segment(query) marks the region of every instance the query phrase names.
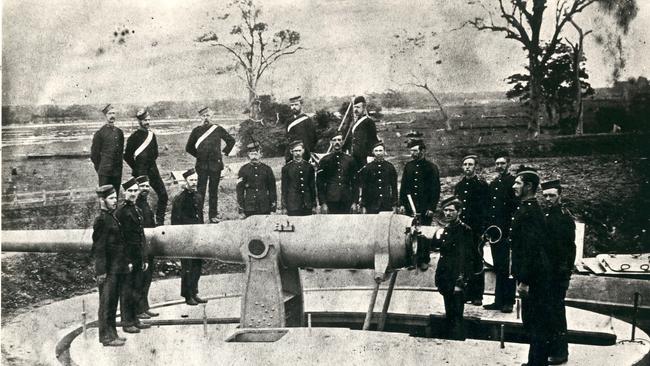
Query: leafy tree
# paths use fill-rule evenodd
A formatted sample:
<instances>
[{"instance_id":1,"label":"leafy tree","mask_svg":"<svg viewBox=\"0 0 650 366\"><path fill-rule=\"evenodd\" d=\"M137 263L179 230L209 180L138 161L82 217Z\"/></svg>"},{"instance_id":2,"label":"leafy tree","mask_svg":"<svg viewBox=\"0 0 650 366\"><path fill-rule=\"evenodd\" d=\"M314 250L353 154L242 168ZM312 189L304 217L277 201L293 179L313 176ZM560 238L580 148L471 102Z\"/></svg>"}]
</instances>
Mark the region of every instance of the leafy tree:
<instances>
[{"instance_id":1,"label":"leafy tree","mask_svg":"<svg viewBox=\"0 0 650 366\"><path fill-rule=\"evenodd\" d=\"M281 30L271 34L269 25L260 20L261 8L257 6L253 0L233 0L228 6L229 11L233 11L237 14L231 18L229 13L213 18L217 24L222 26L234 17L235 23L230 25L230 31L210 31L198 37L196 41L200 43L205 43L223 50L231 57L233 64L217 68L217 74L233 72L245 83L249 93L248 99L252 118L256 118L259 111L259 104L255 103L258 94L257 90L259 81L268 69L278 61L303 49L300 45L300 33L290 29Z\"/></svg>"}]
</instances>

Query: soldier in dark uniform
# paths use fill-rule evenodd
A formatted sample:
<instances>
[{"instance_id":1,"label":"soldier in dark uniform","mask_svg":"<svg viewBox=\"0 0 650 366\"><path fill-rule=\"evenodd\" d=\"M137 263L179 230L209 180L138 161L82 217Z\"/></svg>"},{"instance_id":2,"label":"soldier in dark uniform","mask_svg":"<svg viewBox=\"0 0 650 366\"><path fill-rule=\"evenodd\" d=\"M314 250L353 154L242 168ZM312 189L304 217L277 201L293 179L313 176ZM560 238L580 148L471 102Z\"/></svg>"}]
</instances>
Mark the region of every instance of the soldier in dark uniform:
<instances>
[{"instance_id":1,"label":"soldier in dark uniform","mask_svg":"<svg viewBox=\"0 0 650 366\"><path fill-rule=\"evenodd\" d=\"M462 210L462 204L458 198L452 196L442 201L441 205L447 225L442 232L433 242L434 246L440 247L440 258L437 265L435 276L435 283L440 293L444 297L445 313L447 324L448 336L452 339L465 340L463 321L464 301L464 290L471 271L471 258L466 251L473 245L473 234L471 228L459 219L459 215Z\"/></svg>"},{"instance_id":2,"label":"soldier in dark uniform","mask_svg":"<svg viewBox=\"0 0 650 366\"><path fill-rule=\"evenodd\" d=\"M261 162L262 155L259 143L254 142L247 145L249 162L241 167L238 174L238 179L236 189L239 212L246 217L253 215L267 215L277 210L277 197L275 176L271 168L267 165Z\"/></svg>"},{"instance_id":3,"label":"soldier in dark uniform","mask_svg":"<svg viewBox=\"0 0 650 366\"><path fill-rule=\"evenodd\" d=\"M358 184L360 188L360 198L359 202L362 213L375 214L384 211L397 211L398 202L397 177L397 173L393 164L385 160L385 149L383 141L378 141L374 146L373 150L374 160L360 170L358 176Z\"/></svg>"},{"instance_id":4,"label":"soldier in dark uniform","mask_svg":"<svg viewBox=\"0 0 650 366\"><path fill-rule=\"evenodd\" d=\"M116 113L113 105L109 104L102 109L108 123L103 126L94 134L91 147L91 160L98 175L99 185L111 184L119 194L123 165L122 160L124 145L124 136L122 130L114 125Z\"/></svg>"},{"instance_id":5,"label":"soldier in dark uniform","mask_svg":"<svg viewBox=\"0 0 650 366\"><path fill-rule=\"evenodd\" d=\"M326 214L347 214L354 210L357 199L358 190L356 186L356 177L357 171L354 159L349 155L342 152L342 143L343 135L339 133L331 138L332 152L321 159L319 165L320 169L317 176L318 194L321 207L321 213Z\"/></svg>"},{"instance_id":6,"label":"soldier in dark uniform","mask_svg":"<svg viewBox=\"0 0 650 366\"><path fill-rule=\"evenodd\" d=\"M489 198L487 226L496 226L502 231L501 239L490 245L496 278L495 295L494 303L485 305L484 308L490 310L500 310L505 313L512 312L515 299L516 282L510 275L509 264L510 249L508 237L512 216L517 206L518 201L512 188L515 178L509 171L510 163L507 152L500 152L495 157L495 169L498 175L489 185Z\"/></svg>"},{"instance_id":7,"label":"soldier in dark uniform","mask_svg":"<svg viewBox=\"0 0 650 366\"><path fill-rule=\"evenodd\" d=\"M136 301L136 311L138 319L147 319L160 315L150 310L148 299L148 295L152 279L154 267L154 257L151 255L146 255L146 266L149 268L136 278L136 290L135 292L138 297ZM136 200L135 205L140 211L144 228L152 228L156 227L156 223L154 219L154 214L148 202L148 198L150 189L149 180L145 174L136 178L140 192Z\"/></svg>"},{"instance_id":8,"label":"soldier in dark uniform","mask_svg":"<svg viewBox=\"0 0 650 366\"><path fill-rule=\"evenodd\" d=\"M201 210L206 194L206 190L209 180L209 219L211 223L215 223L219 221L217 217L218 213L218 188L223 167L222 154L227 156L235 145L235 140L224 128L219 125L211 123L212 111L207 106L199 111L203 124L194 128L189 137L186 147L186 151L197 159L195 167L198 177L198 182L197 189L201 199ZM221 139L227 144L223 149L221 149Z\"/></svg>"},{"instance_id":9,"label":"soldier in dark uniform","mask_svg":"<svg viewBox=\"0 0 650 366\"><path fill-rule=\"evenodd\" d=\"M362 96L357 96L353 102L353 111L355 120L345 137L343 146L343 150L348 151L355 161L359 169L367 164L367 158L371 155L373 147L378 140L376 126L374 120L368 116L366 108L366 99Z\"/></svg>"},{"instance_id":10,"label":"soldier in dark uniform","mask_svg":"<svg viewBox=\"0 0 650 366\"><path fill-rule=\"evenodd\" d=\"M161 178L156 162L158 155L158 147L155 134L150 129L150 116L147 110L142 109L137 112L136 116L138 120L139 128L131 134L127 140L124 156L124 159L132 169L132 177L138 177L144 175L148 177L150 186L155 192L158 198L156 209L156 222L160 225L164 225L164 219L168 202L168 195L164 184Z\"/></svg>"},{"instance_id":11,"label":"soldier in dark uniform","mask_svg":"<svg viewBox=\"0 0 650 366\"><path fill-rule=\"evenodd\" d=\"M171 225L180 225L203 224L203 219L202 200L200 194L196 190L198 177L194 169L190 169L182 174L186 181L186 185L182 191L175 197L172 204ZM198 282L200 278L203 260L201 259L181 259L181 296L185 298L186 304L194 306L200 303L207 303L207 301L198 297Z\"/></svg>"},{"instance_id":12,"label":"soldier in dark uniform","mask_svg":"<svg viewBox=\"0 0 650 366\"><path fill-rule=\"evenodd\" d=\"M518 284L517 289L522 301L522 323L529 336L530 344L527 366L547 365L550 313L548 304L549 278L550 269L547 254L547 231L544 216L535 196L539 183L539 176L533 168L519 167L513 187L516 196L520 199L520 203L514 215L510 230L510 239L512 251L511 271Z\"/></svg>"},{"instance_id":13,"label":"soldier in dark uniform","mask_svg":"<svg viewBox=\"0 0 650 366\"><path fill-rule=\"evenodd\" d=\"M412 198L416 210L419 215L419 220L422 225L430 225L437 207L440 196L440 184L439 171L436 164L426 159L426 147L423 141L419 139L409 140L407 145L410 150L412 160L406 163L403 171L400 189L400 212L412 216L413 214L410 204L408 200L408 194Z\"/></svg>"},{"instance_id":14,"label":"soldier in dark uniform","mask_svg":"<svg viewBox=\"0 0 650 366\"><path fill-rule=\"evenodd\" d=\"M311 164L303 160L303 145L301 141L294 141L291 145L291 151L293 156L293 160L289 162L282 168L281 179L281 194L283 212L286 212L290 216L301 216L310 215L315 212L316 208L315 176L314 169Z\"/></svg>"},{"instance_id":15,"label":"soldier in dark uniform","mask_svg":"<svg viewBox=\"0 0 650 366\"><path fill-rule=\"evenodd\" d=\"M132 265L132 269L128 275L123 285L126 296L121 296L120 307L120 314L123 331L129 333L139 333L141 329L151 328L151 324L145 324L139 321L137 317L137 302L141 295L138 283L141 283L144 272L148 270L148 265L144 253L145 240L142 214L139 208L134 204L139 194L139 187L134 177L122 184L125 200L116 212L116 216L120 224L126 245L126 254L129 261Z\"/></svg>"},{"instance_id":16,"label":"soldier in dark uniform","mask_svg":"<svg viewBox=\"0 0 650 366\"><path fill-rule=\"evenodd\" d=\"M455 186L454 191L455 196L459 198L463 204L464 209L461 215L461 220L472 228L474 235L474 248L468 253L473 259L473 270L469 280L465 295L467 301L477 306L482 305L482 301L484 289L483 252L479 246L482 244L480 239L486 227L486 209L489 201L488 196L489 192L487 182L476 175L476 168L478 161L477 155L467 155L462 160L462 167L464 175L460 182Z\"/></svg>"},{"instance_id":17,"label":"soldier in dark uniform","mask_svg":"<svg viewBox=\"0 0 650 366\"><path fill-rule=\"evenodd\" d=\"M289 99L291 111L293 115L287 126L287 142L302 141L304 149L303 158L305 161L309 161L312 153L316 147L317 141L316 128L311 118L302 112L302 108L303 100L301 96L297 96ZM285 160L288 162L292 160L292 156L289 145L285 154Z\"/></svg>"},{"instance_id":18,"label":"soldier in dark uniform","mask_svg":"<svg viewBox=\"0 0 650 366\"><path fill-rule=\"evenodd\" d=\"M562 206L561 201L562 188L559 179L541 183L542 192L545 203L546 234L550 248L547 252L551 268L550 279L550 296L549 300L551 316L550 320L551 328L551 336L548 362L552 365L561 364L568 361L567 327L565 307L565 298L576 256L575 235L575 222L571 214Z\"/></svg>"},{"instance_id":19,"label":"soldier in dark uniform","mask_svg":"<svg viewBox=\"0 0 650 366\"><path fill-rule=\"evenodd\" d=\"M122 285L129 271L130 264L126 255L126 249L119 223L114 214L117 203L117 194L113 186L109 184L99 187L96 191L99 199L101 211L94 223L92 237L93 241L92 252L95 264L95 271L99 294L98 324L99 330L99 341L105 346L123 346L127 338L119 337L116 328L116 312L119 299L121 295Z\"/></svg>"}]
</instances>

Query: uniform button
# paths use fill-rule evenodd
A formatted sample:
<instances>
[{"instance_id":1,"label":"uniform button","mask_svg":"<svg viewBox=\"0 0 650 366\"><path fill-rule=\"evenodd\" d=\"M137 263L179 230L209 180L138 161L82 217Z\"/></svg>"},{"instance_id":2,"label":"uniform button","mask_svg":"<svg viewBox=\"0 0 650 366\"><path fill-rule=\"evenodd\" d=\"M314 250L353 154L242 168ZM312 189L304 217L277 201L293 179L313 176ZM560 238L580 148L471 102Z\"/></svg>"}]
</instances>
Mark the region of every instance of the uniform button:
<instances>
[{"instance_id":1,"label":"uniform button","mask_svg":"<svg viewBox=\"0 0 650 366\"><path fill-rule=\"evenodd\" d=\"M377 181L381 182L383 180L380 179Z\"/></svg>"},{"instance_id":2,"label":"uniform button","mask_svg":"<svg viewBox=\"0 0 650 366\"><path fill-rule=\"evenodd\" d=\"M496 208L496 206L492 206L492 208Z\"/></svg>"},{"instance_id":3,"label":"uniform button","mask_svg":"<svg viewBox=\"0 0 650 366\"><path fill-rule=\"evenodd\" d=\"M381 197L383 197L383 194L378 195Z\"/></svg>"},{"instance_id":4,"label":"uniform button","mask_svg":"<svg viewBox=\"0 0 650 366\"><path fill-rule=\"evenodd\" d=\"M466 189L464 192L465 193L467 193Z\"/></svg>"},{"instance_id":5,"label":"uniform button","mask_svg":"<svg viewBox=\"0 0 650 366\"><path fill-rule=\"evenodd\" d=\"M495 197L494 195L493 199L497 199L496 195Z\"/></svg>"},{"instance_id":6,"label":"uniform button","mask_svg":"<svg viewBox=\"0 0 650 366\"><path fill-rule=\"evenodd\" d=\"M301 186L304 186L304 184L301 184Z\"/></svg>"},{"instance_id":7,"label":"uniform button","mask_svg":"<svg viewBox=\"0 0 650 366\"><path fill-rule=\"evenodd\" d=\"M415 178L414 181L417 181L417 178Z\"/></svg>"},{"instance_id":8,"label":"uniform button","mask_svg":"<svg viewBox=\"0 0 650 366\"><path fill-rule=\"evenodd\" d=\"M495 190L498 190L498 187L496 187Z\"/></svg>"},{"instance_id":9,"label":"uniform button","mask_svg":"<svg viewBox=\"0 0 650 366\"><path fill-rule=\"evenodd\" d=\"M419 186L415 185L414 184L414 188L417 188Z\"/></svg>"},{"instance_id":10,"label":"uniform button","mask_svg":"<svg viewBox=\"0 0 650 366\"><path fill-rule=\"evenodd\" d=\"M417 192L413 194L416 196L419 194Z\"/></svg>"},{"instance_id":11,"label":"uniform button","mask_svg":"<svg viewBox=\"0 0 650 366\"><path fill-rule=\"evenodd\" d=\"M377 188L382 189L382 187L380 186Z\"/></svg>"}]
</instances>

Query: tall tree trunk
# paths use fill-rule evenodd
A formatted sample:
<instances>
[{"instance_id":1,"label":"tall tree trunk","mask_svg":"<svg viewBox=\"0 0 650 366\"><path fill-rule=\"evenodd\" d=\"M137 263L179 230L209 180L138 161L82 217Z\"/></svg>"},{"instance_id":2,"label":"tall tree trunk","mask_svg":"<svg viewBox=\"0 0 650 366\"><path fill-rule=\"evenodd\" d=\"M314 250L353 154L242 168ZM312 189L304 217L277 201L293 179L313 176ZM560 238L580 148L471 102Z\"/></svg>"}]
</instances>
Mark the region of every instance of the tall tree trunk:
<instances>
[{"instance_id":1,"label":"tall tree trunk","mask_svg":"<svg viewBox=\"0 0 650 366\"><path fill-rule=\"evenodd\" d=\"M575 71L574 76L574 84L576 88L576 118L577 122L575 131L576 135L582 135L584 132L583 109L582 96L582 90L580 80L580 60L582 56L582 37L580 43L576 52L574 64Z\"/></svg>"},{"instance_id":2,"label":"tall tree trunk","mask_svg":"<svg viewBox=\"0 0 650 366\"><path fill-rule=\"evenodd\" d=\"M530 56L530 75L531 77L530 82L531 86L530 95L530 113L528 127L528 134L529 138L536 138L540 133L540 121L542 108L541 75L539 64L537 60L532 56Z\"/></svg>"},{"instance_id":3,"label":"tall tree trunk","mask_svg":"<svg viewBox=\"0 0 650 366\"><path fill-rule=\"evenodd\" d=\"M249 117L254 120L258 120L261 113L259 104L257 101L257 96L255 90L252 86L249 86L249 98L248 96L249 104Z\"/></svg>"}]
</instances>

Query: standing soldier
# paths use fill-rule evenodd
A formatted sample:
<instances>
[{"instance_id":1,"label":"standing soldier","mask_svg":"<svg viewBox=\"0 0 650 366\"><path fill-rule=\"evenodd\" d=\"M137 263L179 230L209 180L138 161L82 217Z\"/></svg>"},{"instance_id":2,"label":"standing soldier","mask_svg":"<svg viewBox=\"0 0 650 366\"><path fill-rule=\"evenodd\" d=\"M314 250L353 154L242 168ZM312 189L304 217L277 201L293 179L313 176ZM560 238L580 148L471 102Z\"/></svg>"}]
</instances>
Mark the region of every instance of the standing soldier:
<instances>
[{"instance_id":1,"label":"standing soldier","mask_svg":"<svg viewBox=\"0 0 650 366\"><path fill-rule=\"evenodd\" d=\"M439 171L436 164L426 159L425 155L426 151L426 147L424 143L421 139L415 139L408 142L408 146L412 160L405 165L402 176L400 191L400 212L405 213L410 216L414 215L408 200L408 195L410 195L415 205L415 209L419 215L418 219L422 225L430 225L432 221L440 196L440 184Z\"/></svg>"},{"instance_id":2,"label":"standing soldier","mask_svg":"<svg viewBox=\"0 0 650 366\"><path fill-rule=\"evenodd\" d=\"M194 169L190 169L182 174L187 183L184 188L174 199L172 204L171 225L180 225L203 224L203 201L200 195L196 190L198 177ZM181 259L181 296L185 298L186 304L194 306L200 303L207 303L207 301L198 297L198 282L201 275L202 263L202 259Z\"/></svg>"},{"instance_id":3,"label":"standing soldier","mask_svg":"<svg viewBox=\"0 0 650 366\"><path fill-rule=\"evenodd\" d=\"M124 136L122 130L114 125L116 113L114 108L111 104L107 104L102 110L108 122L103 126L94 134L91 147L91 160L98 175L99 185L111 184L119 194L123 165L122 160L124 146Z\"/></svg>"},{"instance_id":4,"label":"standing soldier","mask_svg":"<svg viewBox=\"0 0 650 366\"><path fill-rule=\"evenodd\" d=\"M139 128L131 134L127 140L124 156L124 159L131 168L133 177L138 177L144 175L148 177L150 186L155 192L158 198L156 212L156 221L159 225L163 225L168 201L168 195L164 184L161 178L156 162L158 155L158 147L155 134L150 129L150 116L147 110L142 109L137 112L136 116L138 120Z\"/></svg>"},{"instance_id":5,"label":"standing soldier","mask_svg":"<svg viewBox=\"0 0 650 366\"><path fill-rule=\"evenodd\" d=\"M488 209L487 226L497 226L501 231L501 240L491 244L491 250L496 278L495 295L494 303L483 306L488 310L500 310L505 313L512 312L515 299L515 293L516 283L509 273L510 249L508 237L512 216L517 206L517 199L512 188L515 178L509 171L510 163L507 152L500 152L495 157L495 169L498 175L489 185L489 192L490 202Z\"/></svg>"},{"instance_id":6,"label":"standing soldier","mask_svg":"<svg viewBox=\"0 0 650 366\"><path fill-rule=\"evenodd\" d=\"M546 234L550 248L547 252L551 268L550 279L550 295L549 299L551 318L550 324L552 329L550 342L548 363L554 365L566 363L568 359L567 328L565 306L565 298L574 264L576 254L575 237L575 223L570 213L562 207L561 202L562 188L559 179L541 183L542 192L545 202Z\"/></svg>"},{"instance_id":7,"label":"standing soldier","mask_svg":"<svg viewBox=\"0 0 650 366\"><path fill-rule=\"evenodd\" d=\"M258 141L247 145L249 162L241 167L238 174L238 179L236 188L239 213L247 217L253 215L266 215L276 211L277 205L276 181L272 169L267 165L261 162L262 154Z\"/></svg>"},{"instance_id":8,"label":"standing soldier","mask_svg":"<svg viewBox=\"0 0 650 366\"><path fill-rule=\"evenodd\" d=\"M393 164L385 160L385 147L383 142L379 141L374 145L373 150L374 160L360 170L358 176L358 184L360 188L360 204L362 213L375 214L384 211L397 211L398 200L397 179L397 173Z\"/></svg>"},{"instance_id":9,"label":"standing soldier","mask_svg":"<svg viewBox=\"0 0 650 366\"><path fill-rule=\"evenodd\" d=\"M100 186L96 191L100 204L100 214L94 221L92 239L93 239L92 252L95 263L95 271L99 294L98 324L99 330L99 341L105 346L123 346L127 338L119 337L116 328L116 313L118 301L121 296L122 286L129 271L130 264L126 255L126 250L119 223L114 214L117 203L117 193L111 184Z\"/></svg>"},{"instance_id":10,"label":"standing soldier","mask_svg":"<svg viewBox=\"0 0 650 366\"><path fill-rule=\"evenodd\" d=\"M301 96L297 96L289 99L291 109L293 116L287 127L287 142L302 141L304 148L303 159L309 161L311 154L316 146L317 140L315 125L309 116L302 112L302 108L303 100ZM285 160L288 161L292 160L292 155L289 146L285 155Z\"/></svg>"},{"instance_id":11,"label":"standing soldier","mask_svg":"<svg viewBox=\"0 0 650 366\"><path fill-rule=\"evenodd\" d=\"M439 237L433 240L440 248L440 258L437 265L435 276L435 283L440 293L444 299L445 313L449 335L450 339L465 340L463 321L464 301L464 290L471 271L471 259L467 254L467 250L473 242L473 234L471 228L459 219L459 215L462 209L462 204L459 199L453 196L441 201L441 207L447 224Z\"/></svg>"},{"instance_id":12,"label":"standing soldier","mask_svg":"<svg viewBox=\"0 0 650 366\"><path fill-rule=\"evenodd\" d=\"M514 215L510 230L510 239L512 251L511 272L518 284L517 289L522 301L522 323L529 336L530 344L527 365L547 365L549 330L548 323L550 315L548 304L549 278L549 262L547 256L547 231L543 213L535 197L539 184L539 176L534 168L519 167L513 187L515 194L520 200L520 204Z\"/></svg>"},{"instance_id":13,"label":"standing soldier","mask_svg":"<svg viewBox=\"0 0 650 366\"><path fill-rule=\"evenodd\" d=\"M142 278L148 269L148 265L145 258L144 253L145 240L142 214L139 208L136 207L135 202L139 194L139 187L134 177L129 180L122 184L125 200L121 207L116 211L116 216L120 224L126 245L126 255L132 265L131 270L124 284L124 292L127 296L122 296L120 306L120 313L123 331L129 333L139 333L141 329L147 329L152 325L141 323L137 317L137 302L141 295L137 284L142 282Z\"/></svg>"},{"instance_id":14,"label":"standing soldier","mask_svg":"<svg viewBox=\"0 0 650 366\"><path fill-rule=\"evenodd\" d=\"M152 280L152 276L154 268L154 257L151 255L147 255L146 261L148 269L138 279L136 289L136 294L139 295L136 302L136 311L138 319L147 319L158 316L160 314L150 311L148 299L148 294ZM148 198L150 190L149 179L145 174L136 178L140 192L136 200L135 206L140 210L142 217L143 228L153 228L157 226L154 219L154 214L148 202Z\"/></svg>"},{"instance_id":15,"label":"standing soldier","mask_svg":"<svg viewBox=\"0 0 650 366\"><path fill-rule=\"evenodd\" d=\"M486 207L488 204L488 184L481 178L477 176L476 171L478 160L477 155L467 155L462 160L463 177L454 189L454 193L463 203L464 209L461 215L461 220L472 228L474 235L474 243L468 254L473 260L474 267L467 286L466 293L466 301L470 302L474 305L478 306L482 305L482 301L484 289L483 254L479 247L481 244L481 236L485 229L486 215Z\"/></svg>"},{"instance_id":16,"label":"standing soldier","mask_svg":"<svg viewBox=\"0 0 650 366\"><path fill-rule=\"evenodd\" d=\"M290 146L293 160L289 162L282 168L281 179L281 194L283 212L291 216L303 216L310 215L315 212L316 208L315 178L314 170L311 164L303 160L303 143L300 141L293 141Z\"/></svg>"},{"instance_id":17,"label":"standing soldier","mask_svg":"<svg viewBox=\"0 0 650 366\"><path fill-rule=\"evenodd\" d=\"M217 217L218 213L218 188L223 167L222 154L227 156L235 145L235 140L222 126L211 123L212 111L209 107L205 107L198 112L203 122L203 124L194 128L190 135L186 145L186 151L197 159L195 167L198 178L197 188L201 201L201 209L203 208L206 191L209 182L209 219L211 223L215 223L219 221ZM227 144L223 150L221 148L221 139Z\"/></svg>"},{"instance_id":18,"label":"standing soldier","mask_svg":"<svg viewBox=\"0 0 650 366\"><path fill-rule=\"evenodd\" d=\"M354 159L359 169L367 164L367 158L371 155L374 144L379 141L377 134L376 126L374 120L368 116L366 106L366 99L362 96L357 96L353 102L353 112L355 120L345 137L343 149L349 152Z\"/></svg>"},{"instance_id":19,"label":"standing soldier","mask_svg":"<svg viewBox=\"0 0 650 366\"><path fill-rule=\"evenodd\" d=\"M356 194L358 191L356 187L355 178L357 172L354 159L349 155L342 152L342 144L343 138L342 134L338 133L330 139L332 148L332 152L321 159L319 164L320 168L317 178L319 201L321 205L321 213L342 214L347 214L354 210L354 205L357 200Z\"/></svg>"}]
</instances>

